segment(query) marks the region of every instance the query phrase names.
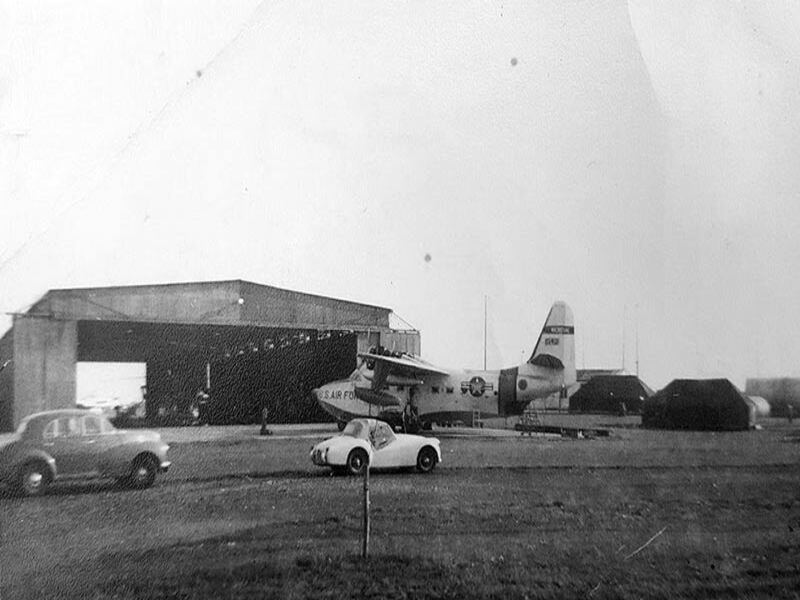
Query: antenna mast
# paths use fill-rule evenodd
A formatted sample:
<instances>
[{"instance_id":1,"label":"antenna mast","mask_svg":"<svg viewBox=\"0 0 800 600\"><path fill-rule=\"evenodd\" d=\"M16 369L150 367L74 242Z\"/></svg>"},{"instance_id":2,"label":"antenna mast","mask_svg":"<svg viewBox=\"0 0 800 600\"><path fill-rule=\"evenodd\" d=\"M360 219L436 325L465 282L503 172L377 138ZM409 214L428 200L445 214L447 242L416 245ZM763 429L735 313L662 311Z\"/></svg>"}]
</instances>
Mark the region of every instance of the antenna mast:
<instances>
[{"instance_id":1,"label":"antenna mast","mask_svg":"<svg viewBox=\"0 0 800 600\"><path fill-rule=\"evenodd\" d=\"M625 347L626 325L626 305L624 305L623 310L622 345L622 371L625 372Z\"/></svg>"},{"instance_id":2,"label":"antenna mast","mask_svg":"<svg viewBox=\"0 0 800 600\"><path fill-rule=\"evenodd\" d=\"M487 368L487 311L488 297L486 294L484 297L484 347L483 366L484 372Z\"/></svg>"},{"instance_id":3,"label":"antenna mast","mask_svg":"<svg viewBox=\"0 0 800 600\"><path fill-rule=\"evenodd\" d=\"M638 304L637 306L636 321L635 325L636 337L636 360L635 365L637 378L639 374L639 335L638 312Z\"/></svg>"}]
</instances>

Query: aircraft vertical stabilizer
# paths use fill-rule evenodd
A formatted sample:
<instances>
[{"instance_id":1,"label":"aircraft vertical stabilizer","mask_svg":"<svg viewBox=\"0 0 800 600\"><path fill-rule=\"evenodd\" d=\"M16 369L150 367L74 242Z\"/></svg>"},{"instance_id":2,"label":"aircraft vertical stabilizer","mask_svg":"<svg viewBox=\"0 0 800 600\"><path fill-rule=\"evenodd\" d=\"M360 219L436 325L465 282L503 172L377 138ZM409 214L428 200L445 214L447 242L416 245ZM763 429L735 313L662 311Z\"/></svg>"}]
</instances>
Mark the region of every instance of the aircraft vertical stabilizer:
<instances>
[{"instance_id":1,"label":"aircraft vertical stabilizer","mask_svg":"<svg viewBox=\"0 0 800 600\"><path fill-rule=\"evenodd\" d=\"M528 362L534 365L563 371L564 385L570 385L576 381L574 329L574 320L571 308L564 301L558 301L552 306L531 357Z\"/></svg>"}]
</instances>

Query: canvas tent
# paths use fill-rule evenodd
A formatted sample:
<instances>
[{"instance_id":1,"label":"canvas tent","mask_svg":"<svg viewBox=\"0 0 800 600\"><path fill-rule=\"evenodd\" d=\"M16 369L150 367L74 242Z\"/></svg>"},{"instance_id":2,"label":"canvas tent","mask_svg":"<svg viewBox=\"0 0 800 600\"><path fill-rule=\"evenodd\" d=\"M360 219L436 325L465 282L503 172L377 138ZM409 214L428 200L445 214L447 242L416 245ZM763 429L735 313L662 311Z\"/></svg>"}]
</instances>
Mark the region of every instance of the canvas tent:
<instances>
[{"instance_id":1,"label":"canvas tent","mask_svg":"<svg viewBox=\"0 0 800 600\"><path fill-rule=\"evenodd\" d=\"M789 416L789 406L793 407L794 415L800 414L800 378L755 378L746 380L745 394L764 398L769 404L771 416L784 417Z\"/></svg>"},{"instance_id":2,"label":"canvas tent","mask_svg":"<svg viewBox=\"0 0 800 600\"><path fill-rule=\"evenodd\" d=\"M653 391L635 375L596 375L585 383L569 398L569 411L584 413L629 413L640 414L644 400L653 395Z\"/></svg>"},{"instance_id":3,"label":"canvas tent","mask_svg":"<svg viewBox=\"0 0 800 600\"><path fill-rule=\"evenodd\" d=\"M644 403L642 418L643 426L649 428L707 430L744 430L754 426L756 411L756 405L727 379L691 380L690 379L674 380Z\"/></svg>"},{"instance_id":4,"label":"canvas tent","mask_svg":"<svg viewBox=\"0 0 800 600\"><path fill-rule=\"evenodd\" d=\"M747 396L754 406L757 417L769 417L771 413L771 408L769 402L764 398L760 396L749 395Z\"/></svg>"}]
</instances>

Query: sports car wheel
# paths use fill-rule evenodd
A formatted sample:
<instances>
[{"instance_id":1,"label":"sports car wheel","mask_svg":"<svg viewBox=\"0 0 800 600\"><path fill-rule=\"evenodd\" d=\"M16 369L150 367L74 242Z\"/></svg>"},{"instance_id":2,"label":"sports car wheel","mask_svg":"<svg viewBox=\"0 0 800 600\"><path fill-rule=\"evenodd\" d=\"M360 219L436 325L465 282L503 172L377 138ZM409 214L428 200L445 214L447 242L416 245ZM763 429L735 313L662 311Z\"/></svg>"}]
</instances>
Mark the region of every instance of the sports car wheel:
<instances>
[{"instance_id":1,"label":"sports car wheel","mask_svg":"<svg viewBox=\"0 0 800 600\"><path fill-rule=\"evenodd\" d=\"M363 449L357 448L350 452L347 458L346 467L349 474L356 475L362 474L367 466L369 461L367 453Z\"/></svg>"},{"instance_id":2,"label":"sports car wheel","mask_svg":"<svg viewBox=\"0 0 800 600\"><path fill-rule=\"evenodd\" d=\"M50 472L42 462L35 461L24 464L20 470L17 481L17 487L19 492L25 496L38 496L43 494L50 481Z\"/></svg>"},{"instance_id":3,"label":"sports car wheel","mask_svg":"<svg viewBox=\"0 0 800 600\"><path fill-rule=\"evenodd\" d=\"M142 489L150 487L154 483L157 471L156 461L151 456L139 456L133 461L130 473L128 477L128 482L131 488Z\"/></svg>"},{"instance_id":4,"label":"sports car wheel","mask_svg":"<svg viewBox=\"0 0 800 600\"><path fill-rule=\"evenodd\" d=\"M417 470L422 473L427 473L433 470L437 462L437 453L432 447L426 446L420 450L417 460Z\"/></svg>"}]
</instances>

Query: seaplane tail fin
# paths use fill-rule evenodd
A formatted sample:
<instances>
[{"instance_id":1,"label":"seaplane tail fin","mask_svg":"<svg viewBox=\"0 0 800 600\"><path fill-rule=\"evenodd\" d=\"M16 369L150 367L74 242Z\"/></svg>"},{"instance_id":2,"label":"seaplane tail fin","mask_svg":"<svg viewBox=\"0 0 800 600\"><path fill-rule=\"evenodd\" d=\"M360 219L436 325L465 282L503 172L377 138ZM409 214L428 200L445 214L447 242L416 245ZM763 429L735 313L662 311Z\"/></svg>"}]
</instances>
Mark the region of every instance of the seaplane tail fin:
<instances>
[{"instance_id":1,"label":"seaplane tail fin","mask_svg":"<svg viewBox=\"0 0 800 600\"><path fill-rule=\"evenodd\" d=\"M565 386L574 383L576 378L575 362L574 321L572 311L564 301L558 301L553 304L548 315L533 352L528 362L537 366L563 371Z\"/></svg>"}]
</instances>

